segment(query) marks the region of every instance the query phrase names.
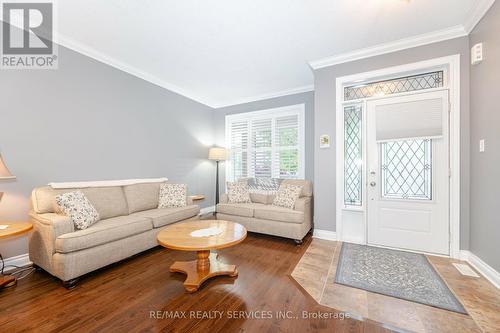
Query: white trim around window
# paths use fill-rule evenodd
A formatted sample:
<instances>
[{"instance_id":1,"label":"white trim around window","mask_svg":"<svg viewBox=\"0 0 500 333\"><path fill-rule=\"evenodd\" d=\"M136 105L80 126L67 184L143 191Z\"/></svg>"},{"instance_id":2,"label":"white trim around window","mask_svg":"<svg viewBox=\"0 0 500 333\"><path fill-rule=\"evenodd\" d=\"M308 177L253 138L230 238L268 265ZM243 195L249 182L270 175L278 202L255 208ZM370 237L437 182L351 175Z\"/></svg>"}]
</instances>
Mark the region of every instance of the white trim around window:
<instances>
[{"instance_id":1,"label":"white trim around window","mask_svg":"<svg viewBox=\"0 0 500 333\"><path fill-rule=\"evenodd\" d=\"M271 125L271 145L267 147L258 149L271 152L271 177L276 178L280 178L279 162L276 158L277 152L280 148L276 143L277 139L277 132L276 127L279 119L283 119L288 116L297 116L297 145L290 147L282 147L280 149L297 148L298 162L297 174L293 177L280 177L283 178L292 178L303 179L305 176L305 104L298 104L283 107L261 110L250 112L226 115L225 120L225 146L229 150L228 159L226 167L226 181L234 181L238 176L234 175L232 163L232 152L238 151L246 156L246 161L241 165L246 165L246 170L242 171L243 176L250 177L259 176L251 162L251 155L257 151L252 141L255 128L257 123L269 121ZM232 142L235 136L232 132L233 125L237 126L242 133L240 136L241 142L246 140L246 144L239 145Z\"/></svg>"}]
</instances>

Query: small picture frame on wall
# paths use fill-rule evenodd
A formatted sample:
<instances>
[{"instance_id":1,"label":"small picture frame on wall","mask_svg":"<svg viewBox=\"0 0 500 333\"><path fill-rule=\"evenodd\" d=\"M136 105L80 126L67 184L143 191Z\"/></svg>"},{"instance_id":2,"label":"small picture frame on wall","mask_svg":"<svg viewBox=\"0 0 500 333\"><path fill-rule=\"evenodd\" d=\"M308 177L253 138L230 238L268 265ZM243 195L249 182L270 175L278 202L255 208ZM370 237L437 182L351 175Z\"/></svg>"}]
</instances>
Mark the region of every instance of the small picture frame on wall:
<instances>
[{"instance_id":1,"label":"small picture frame on wall","mask_svg":"<svg viewBox=\"0 0 500 333\"><path fill-rule=\"evenodd\" d=\"M330 146L330 136L326 134L320 136L320 148L322 149L329 148Z\"/></svg>"}]
</instances>

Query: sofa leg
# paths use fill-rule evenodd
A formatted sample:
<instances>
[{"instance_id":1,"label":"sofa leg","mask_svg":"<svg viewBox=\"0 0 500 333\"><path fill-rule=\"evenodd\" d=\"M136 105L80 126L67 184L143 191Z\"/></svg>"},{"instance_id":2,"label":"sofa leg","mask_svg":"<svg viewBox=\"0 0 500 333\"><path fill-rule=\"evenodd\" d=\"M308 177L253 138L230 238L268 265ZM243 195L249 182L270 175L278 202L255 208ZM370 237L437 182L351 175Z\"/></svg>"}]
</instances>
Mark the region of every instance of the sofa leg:
<instances>
[{"instance_id":1,"label":"sofa leg","mask_svg":"<svg viewBox=\"0 0 500 333\"><path fill-rule=\"evenodd\" d=\"M41 267L35 264L33 264L32 266L36 271L40 271L43 269Z\"/></svg>"},{"instance_id":2,"label":"sofa leg","mask_svg":"<svg viewBox=\"0 0 500 333\"><path fill-rule=\"evenodd\" d=\"M63 282L63 286L67 289L69 290L75 288L79 279L77 278L75 278L70 280L64 281Z\"/></svg>"},{"instance_id":3,"label":"sofa leg","mask_svg":"<svg viewBox=\"0 0 500 333\"><path fill-rule=\"evenodd\" d=\"M301 245L303 243L302 239L295 239L294 241L296 245Z\"/></svg>"}]
</instances>

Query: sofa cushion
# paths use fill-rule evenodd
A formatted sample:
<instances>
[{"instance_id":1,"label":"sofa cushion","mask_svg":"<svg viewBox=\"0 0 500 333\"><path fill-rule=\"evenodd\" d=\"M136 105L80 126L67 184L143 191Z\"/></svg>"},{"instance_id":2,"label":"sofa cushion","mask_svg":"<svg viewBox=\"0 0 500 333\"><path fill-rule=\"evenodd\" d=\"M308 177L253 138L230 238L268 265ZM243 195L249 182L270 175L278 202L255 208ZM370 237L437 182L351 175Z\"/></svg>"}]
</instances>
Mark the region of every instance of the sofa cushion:
<instances>
[{"instance_id":1,"label":"sofa cushion","mask_svg":"<svg viewBox=\"0 0 500 333\"><path fill-rule=\"evenodd\" d=\"M291 209L295 208L295 202L300 196L303 187L289 184L282 184L276 195L273 200L273 205Z\"/></svg>"},{"instance_id":2,"label":"sofa cushion","mask_svg":"<svg viewBox=\"0 0 500 333\"><path fill-rule=\"evenodd\" d=\"M275 193L272 194L268 193L258 192L254 192L250 191L250 196L252 203L258 203L267 204L271 204L273 201L275 194Z\"/></svg>"},{"instance_id":3,"label":"sofa cushion","mask_svg":"<svg viewBox=\"0 0 500 333\"><path fill-rule=\"evenodd\" d=\"M55 199L57 204L64 213L66 215L70 217L76 228L82 230L87 228L98 221L100 217L97 211L90 202L84 194L80 191L76 191L58 195L57 195Z\"/></svg>"},{"instance_id":4,"label":"sofa cushion","mask_svg":"<svg viewBox=\"0 0 500 333\"><path fill-rule=\"evenodd\" d=\"M89 200L99 213L101 219L106 219L119 216L128 215L128 207L126 199L122 187L94 187L82 189L82 192L86 195Z\"/></svg>"},{"instance_id":5,"label":"sofa cushion","mask_svg":"<svg viewBox=\"0 0 500 333\"><path fill-rule=\"evenodd\" d=\"M240 203L234 204L229 203L225 204L217 204L217 213L221 213L230 215L234 215L246 217L254 217L254 210L259 207L264 207L264 204L254 203Z\"/></svg>"},{"instance_id":6,"label":"sofa cushion","mask_svg":"<svg viewBox=\"0 0 500 333\"><path fill-rule=\"evenodd\" d=\"M227 194L229 203L250 203L251 201L249 194L249 189L247 184L246 183L237 181L238 182L227 182L226 184L227 190Z\"/></svg>"},{"instance_id":7,"label":"sofa cushion","mask_svg":"<svg viewBox=\"0 0 500 333\"><path fill-rule=\"evenodd\" d=\"M53 189L49 186L45 186L43 187L35 188L32 193L31 199L31 204L34 212L38 214L51 213L60 212L57 203L55 201L55 197L58 195L75 191L77 189L61 189L57 190Z\"/></svg>"},{"instance_id":8,"label":"sofa cushion","mask_svg":"<svg viewBox=\"0 0 500 333\"><path fill-rule=\"evenodd\" d=\"M62 235L56 238L55 246L56 252L63 253L67 253L82 250L126 238L152 229L153 227L150 219L137 216L121 216L99 221L86 229Z\"/></svg>"},{"instance_id":9,"label":"sofa cushion","mask_svg":"<svg viewBox=\"0 0 500 333\"><path fill-rule=\"evenodd\" d=\"M255 218L285 222L296 223L304 223L304 213L299 211L294 211L296 210L270 205L263 205L263 206L255 208L254 213Z\"/></svg>"},{"instance_id":10,"label":"sofa cushion","mask_svg":"<svg viewBox=\"0 0 500 333\"><path fill-rule=\"evenodd\" d=\"M160 185L164 183L143 183L139 184L129 185L123 187L124 193L127 201L129 214L131 214L135 212L156 209L158 205Z\"/></svg>"},{"instance_id":11,"label":"sofa cushion","mask_svg":"<svg viewBox=\"0 0 500 333\"><path fill-rule=\"evenodd\" d=\"M307 197L311 197L313 194L313 189L312 182L308 180L294 179L284 179L281 184L281 185L286 184L298 186L302 186L302 190L300 196L302 197L306 196Z\"/></svg>"},{"instance_id":12,"label":"sofa cushion","mask_svg":"<svg viewBox=\"0 0 500 333\"><path fill-rule=\"evenodd\" d=\"M142 217L151 219L153 224L154 228L158 228L166 225L184 220L195 216L199 214L200 210L199 206L195 205L182 207L160 208L146 211L138 212L131 215L132 216Z\"/></svg>"},{"instance_id":13,"label":"sofa cushion","mask_svg":"<svg viewBox=\"0 0 500 333\"><path fill-rule=\"evenodd\" d=\"M159 201L158 208L165 208L184 207L186 206L187 198L187 184L179 184L165 183L160 186Z\"/></svg>"}]
</instances>

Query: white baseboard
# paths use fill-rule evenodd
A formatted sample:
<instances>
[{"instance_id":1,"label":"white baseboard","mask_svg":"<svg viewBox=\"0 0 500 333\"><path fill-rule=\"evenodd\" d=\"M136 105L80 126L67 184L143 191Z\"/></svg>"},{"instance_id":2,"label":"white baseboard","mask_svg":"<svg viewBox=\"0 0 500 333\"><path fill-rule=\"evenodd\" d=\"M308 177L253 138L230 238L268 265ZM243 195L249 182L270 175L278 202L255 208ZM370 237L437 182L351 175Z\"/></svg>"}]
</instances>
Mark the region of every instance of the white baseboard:
<instances>
[{"instance_id":1,"label":"white baseboard","mask_svg":"<svg viewBox=\"0 0 500 333\"><path fill-rule=\"evenodd\" d=\"M460 259L466 261L497 288L500 288L500 273L494 269L470 251L462 250L460 252Z\"/></svg>"},{"instance_id":2,"label":"white baseboard","mask_svg":"<svg viewBox=\"0 0 500 333\"><path fill-rule=\"evenodd\" d=\"M211 206L203 208L200 211L200 215L208 214L211 213L215 212L215 206Z\"/></svg>"},{"instance_id":3,"label":"white baseboard","mask_svg":"<svg viewBox=\"0 0 500 333\"><path fill-rule=\"evenodd\" d=\"M34 264L30 261L28 252L27 254L23 254L16 256L4 259L4 263L5 267L4 272L8 272L16 269L16 267L7 267L11 265L21 267L25 267Z\"/></svg>"},{"instance_id":4,"label":"white baseboard","mask_svg":"<svg viewBox=\"0 0 500 333\"><path fill-rule=\"evenodd\" d=\"M314 229L313 233L313 237L316 238L325 240L336 241L337 239L337 237L336 232L326 230Z\"/></svg>"}]
</instances>

